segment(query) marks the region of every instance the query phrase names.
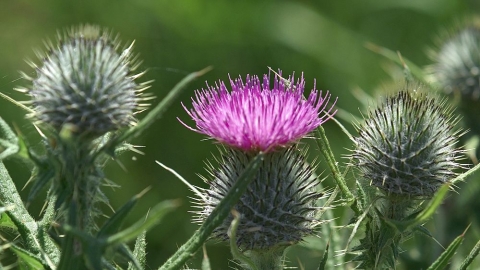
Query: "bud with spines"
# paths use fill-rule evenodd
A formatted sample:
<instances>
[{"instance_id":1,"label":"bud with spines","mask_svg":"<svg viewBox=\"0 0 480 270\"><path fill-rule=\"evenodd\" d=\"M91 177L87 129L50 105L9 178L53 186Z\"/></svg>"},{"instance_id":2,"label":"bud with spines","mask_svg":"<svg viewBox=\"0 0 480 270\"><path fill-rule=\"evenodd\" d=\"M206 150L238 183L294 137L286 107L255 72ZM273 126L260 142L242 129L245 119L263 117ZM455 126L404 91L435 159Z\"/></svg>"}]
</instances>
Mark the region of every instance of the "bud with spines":
<instances>
[{"instance_id":1,"label":"bud with spines","mask_svg":"<svg viewBox=\"0 0 480 270\"><path fill-rule=\"evenodd\" d=\"M234 208L240 215L240 221L237 231L237 245L252 258L259 253L263 254L273 251L280 253L280 258L284 249L300 241L306 236L312 234L316 226L320 224L315 215L318 209L315 202L325 194L316 191L319 183L318 177L313 174L315 166L307 164L306 157L306 149L299 149L296 145L291 147L268 153L263 161L259 170L251 183ZM253 154L230 148L221 151L221 157L217 159L218 169L210 164L207 169L211 179L203 178L209 185L209 189L204 189L204 196L200 200L200 210L197 217L197 222L202 222L212 211L229 190L254 156ZM230 215L213 233L213 237L222 240L229 240L229 229L234 216Z\"/></svg>"},{"instance_id":2,"label":"bud with spines","mask_svg":"<svg viewBox=\"0 0 480 270\"><path fill-rule=\"evenodd\" d=\"M470 17L459 23L450 30L444 31L438 40L436 48L430 50L430 57L433 62L427 69L427 73L430 79L435 85L446 93L454 96L458 102L458 109L462 113L464 125L468 128L469 134L473 135L480 136L480 121L477 120L480 113L480 17ZM476 158L480 158L480 147L477 146Z\"/></svg>"},{"instance_id":3,"label":"bud with spines","mask_svg":"<svg viewBox=\"0 0 480 270\"><path fill-rule=\"evenodd\" d=\"M412 235L415 228L402 228L391 225L397 222L409 222L415 212L422 210L424 200L432 198L437 190L456 176L455 169L462 167L458 162L463 151L455 147L460 133L454 129L459 118L452 117L452 110L445 101L426 93L422 86L409 82L404 89L385 98L374 111L370 112L362 124L357 127L359 134L355 139L356 147L351 156L354 165L360 173L359 189L362 196L363 209L368 212L365 217L366 229L365 236L353 250L361 253L352 260L358 262L358 269L394 269L401 250L399 244Z\"/></svg>"},{"instance_id":4,"label":"bud with spines","mask_svg":"<svg viewBox=\"0 0 480 270\"><path fill-rule=\"evenodd\" d=\"M366 118L364 123L358 127L359 135L355 140L356 148L352 155L355 164L361 173L362 177L387 194L394 194L402 196L420 198L431 198L441 185L447 182L455 176L454 170L460 166L458 160L462 151L455 147L459 135L453 130L459 119L451 117L451 108L447 105L445 100L440 101L421 91L418 85L409 90L406 89L386 98L384 102Z\"/></svg>"},{"instance_id":5,"label":"bud with spines","mask_svg":"<svg viewBox=\"0 0 480 270\"><path fill-rule=\"evenodd\" d=\"M63 34L59 34L57 47L49 44L47 53L38 55L42 60L41 65L31 64L36 70L37 76L33 78L24 76L32 82L31 86L21 90L25 92L30 96L33 113L29 115L40 124L44 124L55 129L60 132L66 125L71 132L87 137L96 137L112 131L133 125L136 121L134 115L147 104L142 104L143 97L142 92L148 87L148 83L137 83L136 79L144 73L134 73L139 63L137 59L131 52L132 46L125 46L121 51L118 38L112 38L110 33L95 26L86 25L70 29Z\"/></svg>"}]
</instances>

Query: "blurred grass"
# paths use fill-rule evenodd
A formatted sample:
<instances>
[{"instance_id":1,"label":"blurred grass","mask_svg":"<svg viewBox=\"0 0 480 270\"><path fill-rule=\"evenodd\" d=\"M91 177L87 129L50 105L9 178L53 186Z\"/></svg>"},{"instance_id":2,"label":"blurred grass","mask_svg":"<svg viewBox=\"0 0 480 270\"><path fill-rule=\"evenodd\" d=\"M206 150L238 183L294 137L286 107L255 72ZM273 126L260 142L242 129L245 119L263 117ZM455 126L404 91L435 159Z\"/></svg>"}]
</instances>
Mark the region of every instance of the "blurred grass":
<instances>
[{"instance_id":1,"label":"blurred grass","mask_svg":"<svg viewBox=\"0 0 480 270\"><path fill-rule=\"evenodd\" d=\"M3 0L0 4L0 91L18 100L26 100L25 96L12 90L15 86L27 84L19 78L19 69L31 75L35 72L24 62L26 58L36 61L33 49L43 49L43 40L55 39L56 31L80 24L90 23L113 29L124 42L135 40L135 49L144 61L141 67L149 70L144 79L155 79L151 90L157 97L155 104L184 76L193 71L212 65L215 69L192 84L173 108L144 135L132 143L147 146L141 149L146 155L127 153L120 159L127 171L113 162L108 167L107 176L123 187L114 190L108 189L112 207L116 208L149 185L153 189L141 200L130 220L131 224L143 216L149 208L161 200L181 198L184 203L175 214L168 216L166 221L147 234L148 250L147 260L152 269L157 267L183 243L198 226L190 223L192 206L189 196L194 196L185 186L153 161L158 160L175 170L195 185L205 186L196 174L204 174L203 162L217 152L211 141L202 141L204 137L187 130L176 120L176 116L191 124L179 101L189 106L193 90L205 87L204 80L212 84L219 79L223 80L240 75L268 73L267 66L282 69L285 75L304 72L308 88L313 87L314 77L318 89L329 90L339 98L337 106L357 116L362 105L350 92L357 86L371 95L378 85L390 79L383 67L386 60L366 49L364 45L367 41L401 52L403 56L422 66L429 64L424 50L433 44L433 39L440 28L465 15L480 11L480 5L475 1L442 0L408 1L379 0L357 1L353 0L337 1L209 1L187 0L182 1L126 0L113 1L97 0L73 1L30 1L26 0L8 1ZM24 111L4 100L0 100L0 115L9 123L18 125L21 131L38 144L34 129L24 119ZM352 145L344 134L331 122L324 126L338 160L345 161L342 157ZM226 269L230 255L225 245L209 244L207 248L213 269ZM28 166L16 160L6 163L20 189L28 178ZM289 259L296 266L296 256L313 257L317 263L321 255L298 248ZM188 265L193 268L200 266L201 253ZM303 262L305 269L312 269L316 265ZM42 202L31 208L37 214ZM343 123L354 133L350 123ZM438 221L448 222L448 218L444 217ZM434 229L445 225L433 224ZM320 170L328 171L322 163ZM463 231L464 227L457 227L457 231ZM431 245L436 245L430 240L425 240Z\"/></svg>"}]
</instances>

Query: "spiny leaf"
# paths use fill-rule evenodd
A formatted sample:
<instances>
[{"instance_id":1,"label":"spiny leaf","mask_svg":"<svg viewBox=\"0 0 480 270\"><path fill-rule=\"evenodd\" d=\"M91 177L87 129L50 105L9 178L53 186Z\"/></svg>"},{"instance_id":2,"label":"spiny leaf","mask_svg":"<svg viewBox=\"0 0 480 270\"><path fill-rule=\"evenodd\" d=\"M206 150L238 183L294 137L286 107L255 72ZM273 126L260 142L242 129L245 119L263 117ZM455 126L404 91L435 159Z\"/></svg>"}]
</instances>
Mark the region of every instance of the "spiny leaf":
<instances>
[{"instance_id":1,"label":"spiny leaf","mask_svg":"<svg viewBox=\"0 0 480 270\"><path fill-rule=\"evenodd\" d=\"M146 189L132 198L124 205L112 216L110 217L100 230L97 235L98 238L108 237L108 236L118 232L124 220L129 213L136 204L139 198L145 194L148 189Z\"/></svg>"},{"instance_id":2,"label":"spiny leaf","mask_svg":"<svg viewBox=\"0 0 480 270\"><path fill-rule=\"evenodd\" d=\"M13 245L12 244L11 249L17 256L18 258L19 269L37 270L41 270L45 269L45 268L41 262L42 261L33 254L17 246Z\"/></svg>"},{"instance_id":3,"label":"spiny leaf","mask_svg":"<svg viewBox=\"0 0 480 270\"><path fill-rule=\"evenodd\" d=\"M427 270L441 270L445 269L448 264L450 260L453 256L458 248L460 246L464 239L465 234L468 229L468 227L463 233L454 240L440 256Z\"/></svg>"},{"instance_id":4,"label":"spiny leaf","mask_svg":"<svg viewBox=\"0 0 480 270\"><path fill-rule=\"evenodd\" d=\"M17 153L20 149L17 136L15 134L10 128L6 122L0 117L0 133L2 138L0 138L0 160L2 160L12 155Z\"/></svg>"},{"instance_id":5,"label":"spiny leaf","mask_svg":"<svg viewBox=\"0 0 480 270\"><path fill-rule=\"evenodd\" d=\"M329 248L330 242L327 242L327 244L321 261L319 266L318 270L325 270L326 265L328 258Z\"/></svg>"},{"instance_id":6,"label":"spiny leaf","mask_svg":"<svg viewBox=\"0 0 480 270\"><path fill-rule=\"evenodd\" d=\"M136 240L134 249L133 251L133 255L136 261L133 261L129 262L128 270L141 269L145 269L146 261L146 241L145 239L146 235L146 231L143 232L143 233L138 236Z\"/></svg>"}]
</instances>

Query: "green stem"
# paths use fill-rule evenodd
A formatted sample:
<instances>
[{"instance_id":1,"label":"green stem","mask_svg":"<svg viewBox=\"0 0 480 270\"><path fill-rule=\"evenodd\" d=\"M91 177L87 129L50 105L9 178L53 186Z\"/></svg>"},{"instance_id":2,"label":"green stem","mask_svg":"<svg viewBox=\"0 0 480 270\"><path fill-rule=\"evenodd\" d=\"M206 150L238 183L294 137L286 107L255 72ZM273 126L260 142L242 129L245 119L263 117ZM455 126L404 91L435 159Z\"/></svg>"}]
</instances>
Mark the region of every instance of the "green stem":
<instances>
[{"instance_id":1,"label":"green stem","mask_svg":"<svg viewBox=\"0 0 480 270\"><path fill-rule=\"evenodd\" d=\"M283 264L282 260L285 249L285 247L279 247L271 250L250 250L246 252L246 256L253 262L254 267L249 267L245 269L252 270L283 270Z\"/></svg>"},{"instance_id":2,"label":"green stem","mask_svg":"<svg viewBox=\"0 0 480 270\"><path fill-rule=\"evenodd\" d=\"M86 234L91 235L96 229L94 217L99 214L94 211L94 205L98 199L98 193L101 182L101 173L97 168L94 160L91 155L92 144L91 140L86 140L72 135L68 126L64 126L58 138L56 151L51 151L52 159L56 158L57 163L56 174L54 181L54 188L57 199L56 203L57 207L57 216L60 222ZM83 246L80 238L66 230L61 248L62 252L59 265L57 270L76 269L85 269L83 257Z\"/></svg>"},{"instance_id":3,"label":"green stem","mask_svg":"<svg viewBox=\"0 0 480 270\"><path fill-rule=\"evenodd\" d=\"M244 192L249 184L253 179L255 174L259 168L264 155L263 153L259 153L249 164L223 199L219 203L201 226L189 240L182 246L178 249L176 253L165 262L158 270L167 270L180 269L183 265L202 245L208 238L214 229L219 226L222 222L229 214L231 209Z\"/></svg>"},{"instance_id":4,"label":"green stem","mask_svg":"<svg viewBox=\"0 0 480 270\"><path fill-rule=\"evenodd\" d=\"M339 169L333 153L330 147L329 142L325 134L325 132L322 126L319 126L315 132L318 137L316 140L318 146L321 152L325 158L330 168L333 177L336 183L339 187L341 191L346 198L347 201L350 205L353 211L358 215L361 213L357 205L355 198L349 189L344 178Z\"/></svg>"}]
</instances>

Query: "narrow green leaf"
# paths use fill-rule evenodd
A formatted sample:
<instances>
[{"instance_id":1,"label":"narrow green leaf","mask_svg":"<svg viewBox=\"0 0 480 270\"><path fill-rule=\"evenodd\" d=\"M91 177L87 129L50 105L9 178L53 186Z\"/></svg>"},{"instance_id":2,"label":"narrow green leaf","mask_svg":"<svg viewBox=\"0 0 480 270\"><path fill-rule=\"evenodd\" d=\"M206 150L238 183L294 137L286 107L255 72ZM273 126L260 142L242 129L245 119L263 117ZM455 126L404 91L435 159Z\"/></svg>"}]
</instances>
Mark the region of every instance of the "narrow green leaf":
<instances>
[{"instance_id":1,"label":"narrow green leaf","mask_svg":"<svg viewBox=\"0 0 480 270\"><path fill-rule=\"evenodd\" d=\"M479 240L471 251L467 257L462 263L459 269L460 270L466 270L467 268L473 261L478 255L480 251L480 240Z\"/></svg>"},{"instance_id":2,"label":"narrow green leaf","mask_svg":"<svg viewBox=\"0 0 480 270\"><path fill-rule=\"evenodd\" d=\"M17 230L17 228L15 224L10 218L9 215L4 211L8 211L11 210L12 206L10 207L0 207L0 213L1 211L0 218L0 228L4 228L13 230Z\"/></svg>"},{"instance_id":3,"label":"narrow green leaf","mask_svg":"<svg viewBox=\"0 0 480 270\"><path fill-rule=\"evenodd\" d=\"M250 182L253 180L255 174L258 170L263 159L264 153L259 153L249 164L245 170L242 173L223 199L218 204L200 227L190 239L176 251L176 253L169 258L159 269L162 270L172 270L181 268L186 261L199 249L208 238L214 229L220 225L223 220L227 217L231 209L240 198L245 191Z\"/></svg>"},{"instance_id":4,"label":"narrow green leaf","mask_svg":"<svg viewBox=\"0 0 480 270\"><path fill-rule=\"evenodd\" d=\"M131 226L113 235L108 236L105 241L106 241L107 246L113 246L118 245L122 243L126 243L134 239L145 231L147 231L154 226L158 224L165 215L170 212L178 206L178 201L168 200L170 201L165 201L158 204L151 210L145 220L141 220L137 222Z\"/></svg>"},{"instance_id":5,"label":"narrow green leaf","mask_svg":"<svg viewBox=\"0 0 480 270\"><path fill-rule=\"evenodd\" d=\"M17 255L18 259L19 268L22 269L37 270L41 270L45 269L39 258L38 258L33 254L17 246L13 245L10 247L13 252Z\"/></svg>"},{"instance_id":6,"label":"narrow green leaf","mask_svg":"<svg viewBox=\"0 0 480 270\"><path fill-rule=\"evenodd\" d=\"M55 170L51 167L45 168L41 168L37 166L35 169L34 175L32 179L33 184L31 188L27 198L27 202L31 202L38 194L50 181L54 177L55 173Z\"/></svg>"},{"instance_id":7,"label":"narrow green leaf","mask_svg":"<svg viewBox=\"0 0 480 270\"><path fill-rule=\"evenodd\" d=\"M318 270L325 270L326 268L326 266L328 258L329 248L330 242L328 242L325 249L322 259L318 268Z\"/></svg>"},{"instance_id":8,"label":"narrow green leaf","mask_svg":"<svg viewBox=\"0 0 480 270\"><path fill-rule=\"evenodd\" d=\"M97 234L97 238L103 238L118 232L126 217L137 203L139 198L143 196L147 191L147 189L136 195L118 210L117 210L115 214L110 217Z\"/></svg>"},{"instance_id":9,"label":"narrow green leaf","mask_svg":"<svg viewBox=\"0 0 480 270\"><path fill-rule=\"evenodd\" d=\"M466 231L466 229L461 235L454 239L454 240L440 256L427 270L441 270L445 269L448 264L458 248L461 244L463 242Z\"/></svg>"}]
</instances>

